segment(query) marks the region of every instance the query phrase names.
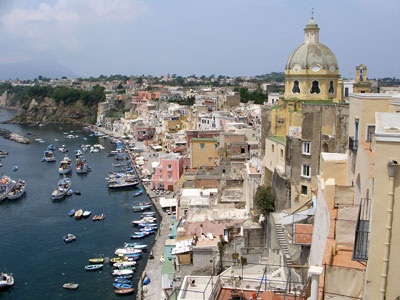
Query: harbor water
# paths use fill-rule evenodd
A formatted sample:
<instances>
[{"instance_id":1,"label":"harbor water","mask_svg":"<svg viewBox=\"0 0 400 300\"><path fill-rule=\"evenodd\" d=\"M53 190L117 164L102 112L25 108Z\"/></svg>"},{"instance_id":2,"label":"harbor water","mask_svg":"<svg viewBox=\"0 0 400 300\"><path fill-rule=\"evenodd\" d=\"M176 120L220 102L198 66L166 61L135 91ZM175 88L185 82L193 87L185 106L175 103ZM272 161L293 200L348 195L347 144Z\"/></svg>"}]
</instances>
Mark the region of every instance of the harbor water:
<instances>
[{"instance_id":1,"label":"harbor water","mask_svg":"<svg viewBox=\"0 0 400 300\"><path fill-rule=\"evenodd\" d=\"M136 288L140 270L143 269L154 240L154 234L140 240L130 240L130 236L135 230L131 222L141 216L140 212L133 213L131 207L143 201L150 201L145 193L138 197L131 196L141 185L136 189L117 191L108 191L105 178L112 169L112 164L117 162L106 153L115 148L109 140L91 136L78 126L61 124L41 127L6 124L1 124L0 127L13 131L31 139L40 138L46 141L45 143L34 142L27 145L17 143L0 137L0 150L5 150L10 154L1 160L0 172L16 180L20 178L25 180L27 185L26 194L18 200L6 200L0 204L0 272L14 273L15 285L9 289L0 291L0 299L116 299L113 286L112 267L106 263L101 271L85 271L84 265L89 264L88 259L103 256L113 258L115 249L123 246L124 242L142 242L149 245L149 251L142 256L132 284ZM64 154L55 150L56 163L42 162L43 153L50 143L58 147L65 144L69 150L68 155L73 161L72 172L68 174L72 182L72 189L81 191L81 195L72 195L60 200L51 200L51 194L61 177L58 173L58 165ZM89 174L78 175L75 170L74 150L80 149L79 144L101 144L106 148L98 153L83 153L92 170ZM66 214L72 209L92 210L92 215L86 219L76 220ZM80 285L78 290L64 290L61 285L68 282L74 282ZM64 243L63 238L68 233L72 233L77 237L76 241L68 244ZM12 112L0 109L0 122L12 117ZM93 222L91 216L104 212L106 216L105 220ZM79 138L67 139L62 133L71 131ZM18 171L12 171L14 166L18 166ZM134 294L126 298L134 298Z\"/></svg>"}]
</instances>

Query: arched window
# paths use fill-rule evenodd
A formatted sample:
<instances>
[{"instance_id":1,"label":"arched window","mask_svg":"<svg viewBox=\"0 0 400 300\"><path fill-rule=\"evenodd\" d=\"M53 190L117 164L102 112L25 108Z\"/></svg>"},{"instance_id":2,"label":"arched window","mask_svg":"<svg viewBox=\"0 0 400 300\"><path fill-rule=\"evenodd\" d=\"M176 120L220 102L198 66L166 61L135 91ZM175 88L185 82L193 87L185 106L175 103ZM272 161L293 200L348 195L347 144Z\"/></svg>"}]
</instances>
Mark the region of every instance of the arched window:
<instances>
[{"instance_id":1,"label":"arched window","mask_svg":"<svg viewBox=\"0 0 400 300\"><path fill-rule=\"evenodd\" d=\"M329 91L329 94L334 94L334 92L333 81L330 81L330 85L329 89L328 93Z\"/></svg>"},{"instance_id":2,"label":"arched window","mask_svg":"<svg viewBox=\"0 0 400 300\"><path fill-rule=\"evenodd\" d=\"M320 93L319 82L317 81L313 81L312 84L312 88L311 86L310 93L313 94L318 94Z\"/></svg>"},{"instance_id":3,"label":"arched window","mask_svg":"<svg viewBox=\"0 0 400 300\"><path fill-rule=\"evenodd\" d=\"M292 93L300 93L299 82L298 80L295 80L294 83L292 90Z\"/></svg>"}]
</instances>

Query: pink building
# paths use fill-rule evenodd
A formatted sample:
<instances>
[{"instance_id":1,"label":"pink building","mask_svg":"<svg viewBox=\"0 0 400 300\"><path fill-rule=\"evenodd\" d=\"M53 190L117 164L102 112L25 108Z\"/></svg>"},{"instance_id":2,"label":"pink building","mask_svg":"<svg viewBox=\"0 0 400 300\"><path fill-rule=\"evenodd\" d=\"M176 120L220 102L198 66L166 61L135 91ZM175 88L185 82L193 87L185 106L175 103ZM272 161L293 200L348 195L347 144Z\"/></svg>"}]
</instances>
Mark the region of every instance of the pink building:
<instances>
[{"instance_id":1,"label":"pink building","mask_svg":"<svg viewBox=\"0 0 400 300\"><path fill-rule=\"evenodd\" d=\"M175 187L175 184L180 178L183 173L183 163L184 161L182 156L178 154L160 154L159 161L159 165L155 169L155 173L152 175L151 184L152 189L161 189L173 191Z\"/></svg>"}]
</instances>

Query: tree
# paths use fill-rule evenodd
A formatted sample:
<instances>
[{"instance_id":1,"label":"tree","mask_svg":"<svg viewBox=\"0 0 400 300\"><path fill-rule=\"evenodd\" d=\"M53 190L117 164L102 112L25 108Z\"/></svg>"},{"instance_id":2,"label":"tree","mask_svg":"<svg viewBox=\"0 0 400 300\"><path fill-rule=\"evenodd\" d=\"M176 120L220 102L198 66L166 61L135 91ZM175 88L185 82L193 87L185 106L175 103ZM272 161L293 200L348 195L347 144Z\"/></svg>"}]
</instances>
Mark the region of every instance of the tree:
<instances>
[{"instance_id":1,"label":"tree","mask_svg":"<svg viewBox=\"0 0 400 300\"><path fill-rule=\"evenodd\" d=\"M258 186L254 199L254 201L257 207L266 215L269 213L274 211L274 198L272 194L271 187Z\"/></svg>"}]
</instances>

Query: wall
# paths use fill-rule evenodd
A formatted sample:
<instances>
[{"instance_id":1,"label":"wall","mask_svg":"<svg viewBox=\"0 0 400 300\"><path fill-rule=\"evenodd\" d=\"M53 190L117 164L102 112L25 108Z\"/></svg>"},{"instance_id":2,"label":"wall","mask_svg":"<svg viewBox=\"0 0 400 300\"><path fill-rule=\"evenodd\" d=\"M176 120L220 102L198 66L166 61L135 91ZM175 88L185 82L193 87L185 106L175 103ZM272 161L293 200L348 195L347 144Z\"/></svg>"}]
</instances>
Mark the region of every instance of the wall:
<instances>
[{"instance_id":1,"label":"wall","mask_svg":"<svg viewBox=\"0 0 400 300\"><path fill-rule=\"evenodd\" d=\"M191 168L198 168L202 166L216 166L218 161L219 156L217 150L217 139L200 139L196 141L192 139L191 148ZM202 150L200 144L204 144L204 148Z\"/></svg>"}]
</instances>

